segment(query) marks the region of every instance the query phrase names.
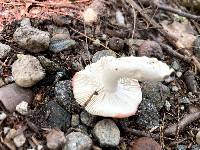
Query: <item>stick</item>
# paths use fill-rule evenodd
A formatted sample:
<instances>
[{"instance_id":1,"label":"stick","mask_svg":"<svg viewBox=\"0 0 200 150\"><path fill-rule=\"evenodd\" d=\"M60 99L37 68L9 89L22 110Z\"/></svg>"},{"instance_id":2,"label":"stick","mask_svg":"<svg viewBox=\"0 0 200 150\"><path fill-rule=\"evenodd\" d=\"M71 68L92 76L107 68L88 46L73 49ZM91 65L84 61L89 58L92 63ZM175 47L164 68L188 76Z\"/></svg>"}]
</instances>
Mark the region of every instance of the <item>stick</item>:
<instances>
[{"instance_id":1,"label":"stick","mask_svg":"<svg viewBox=\"0 0 200 150\"><path fill-rule=\"evenodd\" d=\"M186 126L196 120L200 118L200 112L196 112L196 113L187 114L183 119L182 118L178 124L175 124L165 129L164 133L167 135L174 135L176 134L177 126L178 126L180 131L184 129L185 127Z\"/></svg>"},{"instance_id":2,"label":"stick","mask_svg":"<svg viewBox=\"0 0 200 150\"><path fill-rule=\"evenodd\" d=\"M179 9L177 9L163 5L156 4L154 3L158 8L159 9L166 11L168 11L172 13L179 14L177 15L181 16L191 19L200 21L198 20L200 20L200 16L193 15L182 11Z\"/></svg>"}]
</instances>

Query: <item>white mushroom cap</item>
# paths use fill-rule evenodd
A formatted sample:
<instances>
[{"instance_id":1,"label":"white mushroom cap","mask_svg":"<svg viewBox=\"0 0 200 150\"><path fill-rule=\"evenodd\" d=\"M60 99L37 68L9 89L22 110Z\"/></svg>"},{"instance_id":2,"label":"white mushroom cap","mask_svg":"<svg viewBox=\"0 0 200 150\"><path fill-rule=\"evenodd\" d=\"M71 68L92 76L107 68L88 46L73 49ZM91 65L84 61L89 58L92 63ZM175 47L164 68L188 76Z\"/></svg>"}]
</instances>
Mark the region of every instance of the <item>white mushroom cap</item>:
<instances>
[{"instance_id":1,"label":"white mushroom cap","mask_svg":"<svg viewBox=\"0 0 200 150\"><path fill-rule=\"evenodd\" d=\"M138 81L149 80L154 80L158 81L163 79L171 74L173 70L169 68L166 64L161 62L154 58L142 57L129 57L115 58L111 56L106 56L108 57L103 57L97 62L87 66L84 70L77 72L73 78L72 84L74 96L77 102L82 106L84 106L87 111L92 114L107 117L121 118L128 117L135 114L137 110L138 106L142 100L142 94L140 86Z\"/></svg>"}]
</instances>

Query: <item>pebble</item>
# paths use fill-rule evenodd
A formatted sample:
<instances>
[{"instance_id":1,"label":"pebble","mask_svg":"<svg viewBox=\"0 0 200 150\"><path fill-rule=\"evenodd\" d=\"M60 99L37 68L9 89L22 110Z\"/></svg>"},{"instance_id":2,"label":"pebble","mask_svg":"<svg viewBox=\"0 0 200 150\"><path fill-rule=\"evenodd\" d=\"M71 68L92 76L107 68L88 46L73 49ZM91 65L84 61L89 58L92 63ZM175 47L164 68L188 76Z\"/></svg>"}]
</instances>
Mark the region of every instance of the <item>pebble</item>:
<instances>
[{"instance_id":1,"label":"pebble","mask_svg":"<svg viewBox=\"0 0 200 150\"><path fill-rule=\"evenodd\" d=\"M166 110L169 111L171 107L171 106L170 102L166 100L165 105Z\"/></svg>"},{"instance_id":2,"label":"pebble","mask_svg":"<svg viewBox=\"0 0 200 150\"><path fill-rule=\"evenodd\" d=\"M158 111L164 106L165 102L168 97L171 97L170 90L169 88L160 82L151 82L147 81L149 82L144 82L143 86L142 87L143 97L152 102L156 107ZM162 95L160 94L162 91Z\"/></svg>"},{"instance_id":3,"label":"pebble","mask_svg":"<svg viewBox=\"0 0 200 150\"><path fill-rule=\"evenodd\" d=\"M16 107L16 111L22 115L27 115L28 113L28 103L25 101L23 101L19 103Z\"/></svg>"},{"instance_id":4,"label":"pebble","mask_svg":"<svg viewBox=\"0 0 200 150\"><path fill-rule=\"evenodd\" d=\"M65 27L60 27L53 25L49 25L48 28L48 32L54 36L55 35L59 34L63 34L67 35L68 38L67 39L69 38L70 40L70 35L69 30Z\"/></svg>"},{"instance_id":5,"label":"pebble","mask_svg":"<svg viewBox=\"0 0 200 150\"><path fill-rule=\"evenodd\" d=\"M159 126L159 115L158 111L155 106L152 102L153 101L151 101L147 99L143 99L140 105L139 104L138 113L138 117L136 121L137 125L146 129L148 129L148 130L153 128Z\"/></svg>"},{"instance_id":6,"label":"pebble","mask_svg":"<svg viewBox=\"0 0 200 150\"><path fill-rule=\"evenodd\" d=\"M114 147L118 145L120 140L120 131L116 125L112 120L108 119L104 119L104 120L99 121L95 126L93 130L93 133L94 135L97 139L100 144L100 146L105 147Z\"/></svg>"},{"instance_id":7,"label":"pebble","mask_svg":"<svg viewBox=\"0 0 200 150\"><path fill-rule=\"evenodd\" d=\"M3 121L7 116L3 111L0 111L0 121Z\"/></svg>"},{"instance_id":8,"label":"pebble","mask_svg":"<svg viewBox=\"0 0 200 150\"><path fill-rule=\"evenodd\" d=\"M0 59L4 59L8 54L9 52L10 54L11 49L12 48L8 45L0 43Z\"/></svg>"},{"instance_id":9,"label":"pebble","mask_svg":"<svg viewBox=\"0 0 200 150\"><path fill-rule=\"evenodd\" d=\"M71 22L71 21L67 16L61 15L54 15L53 14L52 19L54 23L55 24L59 26L65 26L70 24Z\"/></svg>"},{"instance_id":10,"label":"pebble","mask_svg":"<svg viewBox=\"0 0 200 150\"><path fill-rule=\"evenodd\" d=\"M55 98L58 103L64 108L70 112L73 113L79 112L80 108L79 105L78 105L73 97L73 94L71 85L71 81L69 80L63 80L65 81L60 81L56 83L54 92L55 94Z\"/></svg>"},{"instance_id":11,"label":"pebble","mask_svg":"<svg viewBox=\"0 0 200 150\"><path fill-rule=\"evenodd\" d=\"M61 40L54 40L56 41L51 40L49 47L49 50L55 53L57 53L61 52L65 50L70 50L75 47L76 43L74 40L70 39L63 39Z\"/></svg>"},{"instance_id":12,"label":"pebble","mask_svg":"<svg viewBox=\"0 0 200 150\"><path fill-rule=\"evenodd\" d=\"M176 92L180 89L176 86L172 86L172 89L170 89L174 92Z\"/></svg>"},{"instance_id":13,"label":"pebble","mask_svg":"<svg viewBox=\"0 0 200 150\"><path fill-rule=\"evenodd\" d=\"M96 117L95 116L90 114L86 111L82 111L80 115L81 122L87 126L90 126L91 127L95 125Z\"/></svg>"},{"instance_id":14,"label":"pebble","mask_svg":"<svg viewBox=\"0 0 200 150\"><path fill-rule=\"evenodd\" d=\"M196 57L200 60L200 38L198 35L194 43L194 53ZM200 8L200 7L199 6L199 8Z\"/></svg>"},{"instance_id":15,"label":"pebble","mask_svg":"<svg viewBox=\"0 0 200 150\"><path fill-rule=\"evenodd\" d=\"M199 146L200 144L200 131L198 131L198 133L196 135L196 142Z\"/></svg>"},{"instance_id":16,"label":"pebble","mask_svg":"<svg viewBox=\"0 0 200 150\"><path fill-rule=\"evenodd\" d=\"M93 42L93 46L94 45L98 47L100 47L101 43L102 42L98 39L97 39Z\"/></svg>"},{"instance_id":17,"label":"pebble","mask_svg":"<svg viewBox=\"0 0 200 150\"><path fill-rule=\"evenodd\" d=\"M183 97L179 99L179 103L184 104L190 104L190 102L189 98L185 97Z\"/></svg>"},{"instance_id":18,"label":"pebble","mask_svg":"<svg viewBox=\"0 0 200 150\"><path fill-rule=\"evenodd\" d=\"M124 47L124 43L125 45L124 40L121 39L117 37L113 37L109 40L108 44L109 48L114 51L122 51Z\"/></svg>"},{"instance_id":19,"label":"pebble","mask_svg":"<svg viewBox=\"0 0 200 150\"><path fill-rule=\"evenodd\" d=\"M80 132L73 132L69 134L66 137L67 141L66 139L66 143L63 149L64 150L90 150L92 146L92 142L91 138L87 135L84 134Z\"/></svg>"},{"instance_id":20,"label":"pebble","mask_svg":"<svg viewBox=\"0 0 200 150\"><path fill-rule=\"evenodd\" d=\"M23 27L24 26L31 27L31 23L30 18L23 18L20 23L20 26Z\"/></svg>"},{"instance_id":21,"label":"pebble","mask_svg":"<svg viewBox=\"0 0 200 150\"><path fill-rule=\"evenodd\" d=\"M178 62L177 61L173 61L171 65L173 69L177 71L178 70L180 69L180 66Z\"/></svg>"},{"instance_id":22,"label":"pebble","mask_svg":"<svg viewBox=\"0 0 200 150\"><path fill-rule=\"evenodd\" d=\"M10 129L5 138L9 140L13 139L16 135L17 131L14 129Z\"/></svg>"},{"instance_id":23,"label":"pebble","mask_svg":"<svg viewBox=\"0 0 200 150\"><path fill-rule=\"evenodd\" d=\"M132 150L162 150L162 149L159 143L157 143L154 139L147 137L142 137L133 141L134 143L132 147Z\"/></svg>"},{"instance_id":24,"label":"pebble","mask_svg":"<svg viewBox=\"0 0 200 150\"><path fill-rule=\"evenodd\" d=\"M14 83L12 84L10 84L0 88L0 100L5 107L8 111L13 112L15 111L16 107L20 102L25 101L29 103L33 100L33 92L29 89L22 88L18 86Z\"/></svg>"},{"instance_id":25,"label":"pebble","mask_svg":"<svg viewBox=\"0 0 200 150\"><path fill-rule=\"evenodd\" d=\"M175 80L175 77L174 76L170 76L166 78L165 81L167 83L169 83Z\"/></svg>"},{"instance_id":26,"label":"pebble","mask_svg":"<svg viewBox=\"0 0 200 150\"><path fill-rule=\"evenodd\" d=\"M50 34L48 32L42 31L36 28L29 26L22 26L18 28L17 28L13 35L13 38L16 43L21 47L26 50L33 53L38 53L47 50L49 46L50 40Z\"/></svg>"},{"instance_id":27,"label":"pebble","mask_svg":"<svg viewBox=\"0 0 200 150\"><path fill-rule=\"evenodd\" d=\"M177 150L186 150L187 148L187 146L185 145L178 145L177 148Z\"/></svg>"},{"instance_id":28,"label":"pebble","mask_svg":"<svg viewBox=\"0 0 200 150\"><path fill-rule=\"evenodd\" d=\"M13 63L12 68L12 74L14 79L16 83L17 84L22 87L30 87L34 85L45 77L45 72L39 61L36 57L30 55L26 55L20 54L19 56L18 54L18 59Z\"/></svg>"},{"instance_id":29,"label":"pebble","mask_svg":"<svg viewBox=\"0 0 200 150\"><path fill-rule=\"evenodd\" d=\"M0 87L4 86L6 84L2 78L0 78Z\"/></svg>"},{"instance_id":30,"label":"pebble","mask_svg":"<svg viewBox=\"0 0 200 150\"><path fill-rule=\"evenodd\" d=\"M61 146L65 144L66 140L66 138L64 134L64 132L63 132L58 129L51 129L51 130L47 135L46 137L47 141L47 147L50 149L57 149L61 148Z\"/></svg>"},{"instance_id":31,"label":"pebble","mask_svg":"<svg viewBox=\"0 0 200 150\"><path fill-rule=\"evenodd\" d=\"M11 128L9 127L4 127L3 130L4 135L5 135L9 132Z\"/></svg>"},{"instance_id":32,"label":"pebble","mask_svg":"<svg viewBox=\"0 0 200 150\"><path fill-rule=\"evenodd\" d=\"M59 67L60 69L59 65L54 62L43 56L39 56L37 57L40 62L40 63L45 70L46 72L51 73L58 71Z\"/></svg>"},{"instance_id":33,"label":"pebble","mask_svg":"<svg viewBox=\"0 0 200 150\"><path fill-rule=\"evenodd\" d=\"M78 126L80 123L79 119L79 115L77 114L73 114L71 118L71 126L74 127Z\"/></svg>"},{"instance_id":34,"label":"pebble","mask_svg":"<svg viewBox=\"0 0 200 150\"><path fill-rule=\"evenodd\" d=\"M98 59L99 61L101 57L110 56L117 57L114 51L108 50L100 50L102 51L98 51L93 55L92 62L94 63L98 61Z\"/></svg>"},{"instance_id":35,"label":"pebble","mask_svg":"<svg viewBox=\"0 0 200 150\"><path fill-rule=\"evenodd\" d=\"M16 146L17 148L18 146L18 148L23 146L25 143L26 142L26 138L23 133L21 134L20 134L14 137L13 141Z\"/></svg>"},{"instance_id":36,"label":"pebble","mask_svg":"<svg viewBox=\"0 0 200 150\"><path fill-rule=\"evenodd\" d=\"M162 59L163 57L163 53L162 49L158 43L154 41L147 40L143 42L140 46L138 50L138 56L144 56L151 57L155 57L159 59Z\"/></svg>"},{"instance_id":37,"label":"pebble","mask_svg":"<svg viewBox=\"0 0 200 150\"><path fill-rule=\"evenodd\" d=\"M182 72L178 72L180 71L176 72L176 75L179 79L182 75Z\"/></svg>"},{"instance_id":38,"label":"pebble","mask_svg":"<svg viewBox=\"0 0 200 150\"><path fill-rule=\"evenodd\" d=\"M58 127L56 128L68 129L70 125L71 117L70 113L64 109L55 101L50 101L42 107L40 111L39 109L38 111L43 113L39 113L42 115L40 116L45 118L46 115L48 115L48 119L47 117L46 120L40 120L42 121L41 123L45 122L44 125L48 127L54 128Z\"/></svg>"},{"instance_id":39,"label":"pebble","mask_svg":"<svg viewBox=\"0 0 200 150\"><path fill-rule=\"evenodd\" d=\"M197 91L198 84L195 78L195 73L193 71L189 70L185 72L184 75L184 79L187 86L188 90L194 93L198 92Z\"/></svg>"},{"instance_id":40,"label":"pebble","mask_svg":"<svg viewBox=\"0 0 200 150\"><path fill-rule=\"evenodd\" d=\"M193 145L191 148L191 150L200 150L200 145Z\"/></svg>"},{"instance_id":41,"label":"pebble","mask_svg":"<svg viewBox=\"0 0 200 150\"><path fill-rule=\"evenodd\" d=\"M129 50L129 54L133 56L135 56L137 51L138 51L138 50L140 46L144 41L145 40L135 39L129 38L131 39L127 39L126 42L127 46L128 44Z\"/></svg>"}]
</instances>

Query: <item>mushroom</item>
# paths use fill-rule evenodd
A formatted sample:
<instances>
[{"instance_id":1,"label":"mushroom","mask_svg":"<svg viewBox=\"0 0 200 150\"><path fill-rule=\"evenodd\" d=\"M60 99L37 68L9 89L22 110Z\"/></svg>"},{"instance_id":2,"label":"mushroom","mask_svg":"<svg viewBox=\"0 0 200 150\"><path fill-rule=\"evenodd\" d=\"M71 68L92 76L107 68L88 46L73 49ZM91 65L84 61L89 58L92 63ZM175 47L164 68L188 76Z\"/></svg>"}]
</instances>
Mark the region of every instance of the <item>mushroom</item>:
<instances>
[{"instance_id":1,"label":"mushroom","mask_svg":"<svg viewBox=\"0 0 200 150\"><path fill-rule=\"evenodd\" d=\"M76 73L72 79L72 83L74 96L77 102L87 110L91 114L100 116L118 118L123 118L128 117L135 114L137 110L138 106L142 100L142 92L138 80L141 81L149 80L152 81L160 81L164 79L170 75L173 71L173 69L170 69L168 65L160 61L155 58L149 58L145 56L141 57L133 57L135 56L117 58L110 56L106 56L108 57L103 57L98 61L89 65L83 70Z\"/></svg>"}]
</instances>

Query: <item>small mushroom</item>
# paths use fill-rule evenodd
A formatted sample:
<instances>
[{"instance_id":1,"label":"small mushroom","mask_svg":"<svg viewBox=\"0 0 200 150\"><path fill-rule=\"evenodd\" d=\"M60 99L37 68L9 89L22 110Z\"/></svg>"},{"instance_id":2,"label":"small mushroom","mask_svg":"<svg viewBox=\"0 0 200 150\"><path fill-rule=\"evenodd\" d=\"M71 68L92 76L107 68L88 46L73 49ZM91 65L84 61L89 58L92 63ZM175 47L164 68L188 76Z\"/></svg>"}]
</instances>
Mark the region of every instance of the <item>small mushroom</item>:
<instances>
[{"instance_id":1,"label":"small mushroom","mask_svg":"<svg viewBox=\"0 0 200 150\"><path fill-rule=\"evenodd\" d=\"M160 81L164 79L172 73L174 69L170 69L169 66L155 58L141 57L125 57L117 58L110 56L106 56L108 57L103 57L95 63L89 65L83 70L78 72L74 75L72 83L74 96L76 100L81 106L85 107L86 111L92 114L106 117L123 118L128 117L135 114L140 103L142 99L142 94L140 86L138 80L141 81L147 80L154 81Z\"/></svg>"}]
</instances>

